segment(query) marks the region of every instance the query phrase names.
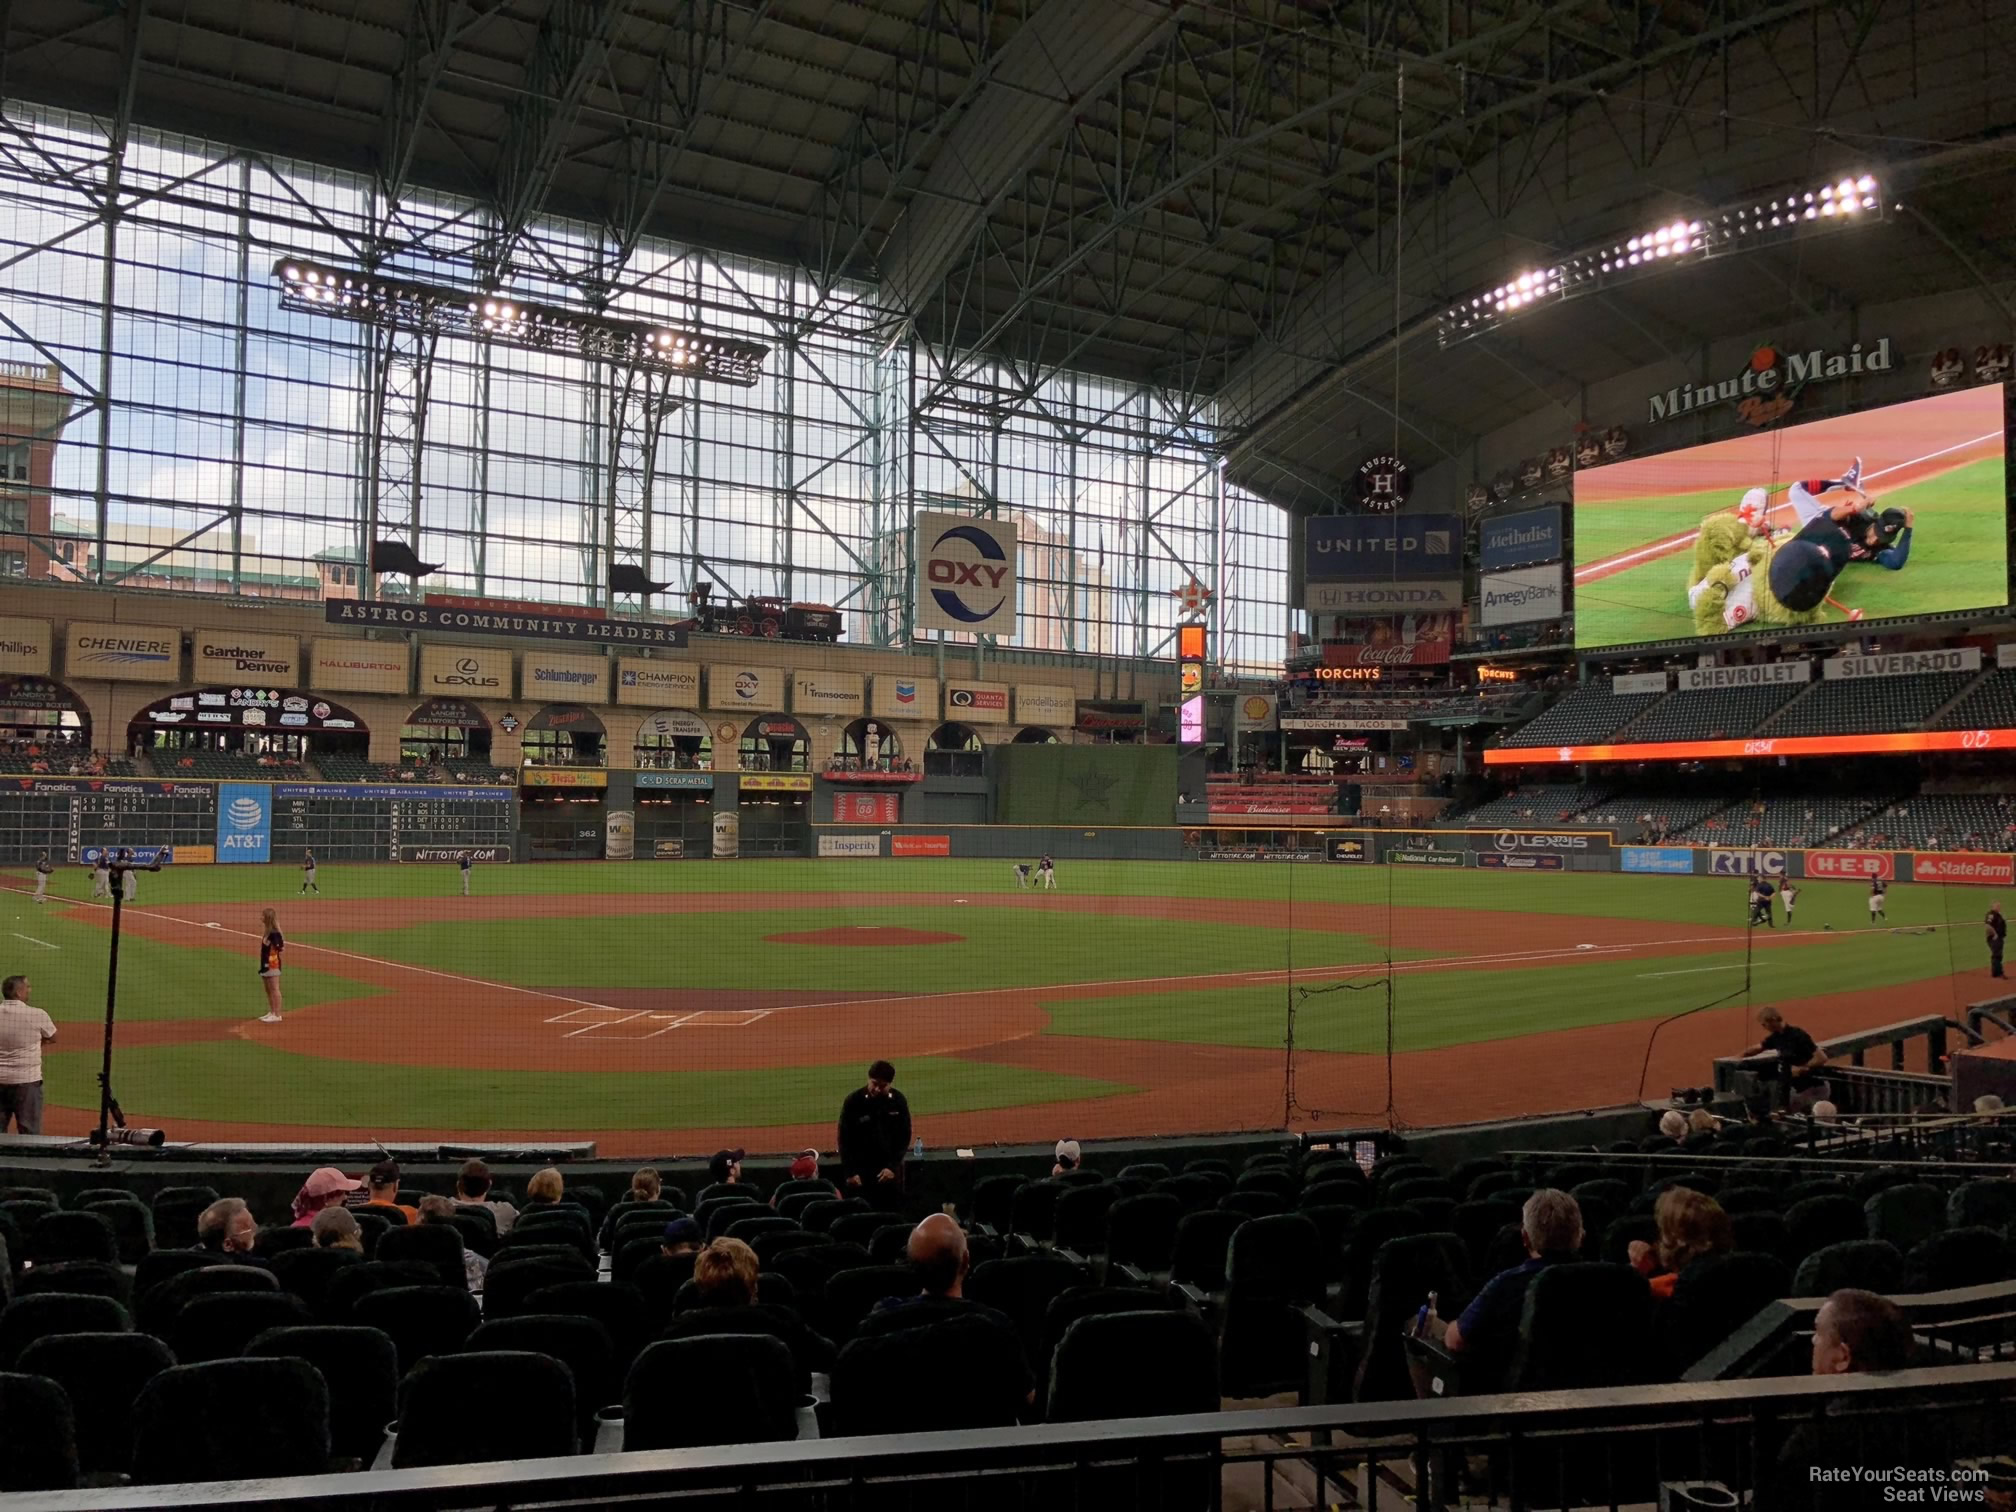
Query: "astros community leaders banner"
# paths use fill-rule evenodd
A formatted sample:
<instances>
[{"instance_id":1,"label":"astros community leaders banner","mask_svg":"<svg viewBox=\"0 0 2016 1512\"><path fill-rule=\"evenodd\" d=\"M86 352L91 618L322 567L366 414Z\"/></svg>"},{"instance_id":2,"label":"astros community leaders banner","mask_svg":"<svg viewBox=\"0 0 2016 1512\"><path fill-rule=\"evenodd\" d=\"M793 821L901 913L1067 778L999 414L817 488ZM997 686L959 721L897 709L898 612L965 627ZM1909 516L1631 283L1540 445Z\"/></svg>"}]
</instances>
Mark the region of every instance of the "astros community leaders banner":
<instances>
[{"instance_id":1,"label":"astros community leaders banner","mask_svg":"<svg viewBox=\"0 0 2016 1512\"><path fill-rule=\"evenodd\" d=\"M325 603L326 622L411 631L435 630L583 644L612 644L684 648L688 634L683 628L625 620L593 620L535 611L507 612L446 606L340 600Z\"/></svg>"},{"instance_id":2,"label":"astros community leaders banner","mask_svg":"<svg viewBox=\"0 0 2016 1512\"><path fill-rule=\"evenodd\" d=\"M1018 586L1018 532L1013 522L968 516L927 513L915 516L917 576L916 589L916 628L992 635L1006 640L1015 633Z\"/></svg>"}]
</instances>

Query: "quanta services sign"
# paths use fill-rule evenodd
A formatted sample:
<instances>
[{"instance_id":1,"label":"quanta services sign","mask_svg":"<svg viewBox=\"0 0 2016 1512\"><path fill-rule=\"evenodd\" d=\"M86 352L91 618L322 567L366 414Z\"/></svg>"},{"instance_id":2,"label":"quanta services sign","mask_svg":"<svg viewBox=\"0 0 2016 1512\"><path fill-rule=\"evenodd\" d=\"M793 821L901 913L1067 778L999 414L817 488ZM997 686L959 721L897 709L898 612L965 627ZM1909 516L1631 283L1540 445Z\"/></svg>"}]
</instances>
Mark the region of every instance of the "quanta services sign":
<instances>
[{"instance_id":1,"label":"quanta services sign","mask_svg":"<svg viewBox=\"0 0 2016 1512\"><path fill-rule=\"evenodd\" d=\"M1895 858L1892 853L1847 851L1808 851L1803 862L1807 878L1828 878L1866 880L1876 879L1891 880L1895 875Z\"/></svg>"},{"instance_id":2,"label":"quanta services sign","mask_svg":"<svg viewBox=\"0 0 2016 1512\"><path fill-rule=\"evenodd\" d=\"M1979 885L2009 886L2016 882L2016 858L2006 854L1966 853L1914 853L1910 860L1913 881Z\"/></svg>"}]
</instances>

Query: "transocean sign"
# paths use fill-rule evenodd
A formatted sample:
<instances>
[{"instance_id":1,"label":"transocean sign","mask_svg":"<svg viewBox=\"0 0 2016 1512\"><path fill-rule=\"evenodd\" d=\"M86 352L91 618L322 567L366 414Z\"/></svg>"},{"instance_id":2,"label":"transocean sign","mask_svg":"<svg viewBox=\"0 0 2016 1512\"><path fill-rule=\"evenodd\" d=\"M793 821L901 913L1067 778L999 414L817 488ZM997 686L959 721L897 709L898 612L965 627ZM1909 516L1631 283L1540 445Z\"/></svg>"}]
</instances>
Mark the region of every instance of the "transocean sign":
<instances>
[{"instance_id":1,"label":"transocean sign","mask_svg":"<svg viewBox=\"0 0 2016 1512\"><path fill-rule=\"evenodd\" d=\"M1800 391L1811 382L1830 381L1866 373L1889 372L1894 364L1890 338L1884 337L1869 345L1855 341L1844 352L1815 348L1805 352L1784 353L1767 344L1756 349L1737 375L1700 384L1685 383L1648 398L1648 422L1656 423L1678 418L1722 403L1734 404L1742 421L1755 427L1772 423L1791 411Z\"/></svg>"}]
</instances>

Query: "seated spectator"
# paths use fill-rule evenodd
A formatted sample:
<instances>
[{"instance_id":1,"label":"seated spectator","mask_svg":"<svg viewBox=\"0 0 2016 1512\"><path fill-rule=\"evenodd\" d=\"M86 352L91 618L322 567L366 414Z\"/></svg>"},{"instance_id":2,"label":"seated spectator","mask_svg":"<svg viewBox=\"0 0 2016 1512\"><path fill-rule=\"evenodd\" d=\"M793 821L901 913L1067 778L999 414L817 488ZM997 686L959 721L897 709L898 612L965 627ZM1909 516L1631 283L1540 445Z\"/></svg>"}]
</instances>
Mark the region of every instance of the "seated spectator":
<instances>
[{"instance_id":1,"label":"seated spectator","mask_svg":"<svg viewBox=\"0 0 2016 1512\"><path fill-rule=\"evenodd\" d=\"M1078 1168L1081 1160L1081 1146L1077 1140L1059 1140L1056 1145L1051 1175L1056 1176Z\"/></svg>"},{"instance_id":2,"label":"seated spectator","mask_svg":"<svg viewBox=\"0 0 2016 1512\"><path fill-rule=\"evenodd\" d=\"M527 1208L561 1202L564 1195L564 1181L559 1171L550 1166L536 1172L527 1185Z\"/></svg>"},{"instance_id":3,"label":"seated spectator","mask_svg":"<svg viewBox=\"0 0 2016 1512\"><path fill-rule=\"evenodd\" d=\"M371 1168L367 1178L368 1197L364 1207L401 1214L404 1222L410 1225L418 1222L417 1208L398 1202L401 1176L401 1170L396 1161L387 1159L379 1162Z\"/></svg>"},{"instance_id":4,"label":"seated spectator","mask_svg":"<svg viewBox=\"0 0 2016 1512\"><path fill-rule=\"evenodd\" d=\"M258 1225L247 1204L240 1198L226 1197L211 1203L198 1217L199 1249L216 1254L224 1261L264 1266L265 1262L254 1253Z\"/></svg>"},{"instance_id":5,"label":"seated spectator","mask_svg":"<svg viewBox=\"0 0 2016 1512\"><path fill-rule=\"evenodd\" d=\"M515 1206L490 1195L492 1188L492 1176L487 1164L479 1159L472 1159L464 1163L458 1174L456 1189L456 1201L459 1206L487 1208L492 1213L499 1238L509 1233L518 1213Z\"/></svg>"},{"instance_id":6,"label":"seated spectator","mask_svg":"<svg viewBox=\"0 0 2016 1512\"><path fill-rule=\"evenodd\" d=\"M342 1207L349 1194L358 1190L364 1183L348 1177L335 1167L323 1167L311 1173L292 1201L292 1227L310 1227L316 1216L325 1209Z\"/></svg>"},{"instance_id":7,"label":"seated spectator","mask_svg":"<svg viewBox=\"0 0 2016 1512\"><path fill-rule=\"evenodd\" d=\"M1685 1140L1690 1132L1688 1117L1677 1109L1670 1109L1661 1115L1658 1127L1659 1134L1677 1143Z\"/></svg>"},{"instance_id":8,"label":"seated spectator","mask_svg":"<svg viewBox=\"0 0 2016 1512\"><path fill-rule=\"evenodd\" d=\"M1826 1124L1838 1124L1839 1116L1837 1105L1831 1101L1825 1099L1815 1102L1810 1113L1817 1123Z\"/></svg>"},{"instance_id":9,"label":"seated spectator","mask_svg":"<svg viewBox=\"0 0 2016 1512\"><path fill-rule=\"evenodd\" d=\"M1933 1412L1857 1412L1851 1401L1829 1402L1818 1417L1793 1429L1777 1456L1769 1505L1792 1512L1896 1506L1896 1483L1854 1476L1854 1471L1921 1471L1950 1477L1954 1456L1940 1414ZM1816 1316L1810 1373L1819 1376L1904 1369L1910 1364L1915 1345L1908 1321L1892 1302L1867 1290L1843 1289L1832 1293Z\"/></svg>"},{"instance_id":10,"label":"seated spectator","mask_svg":"<svg viewBox=\"0 0 2016 1512\"><path fill-rule=\"evenodd\" d=\"M1721 1122L1704 1108L1696 1107L1688 1116L1687 1121L1689 1134L1713 1134L1717 1132Z\"/></svg>"},{"instance_id":11,"label":"seated spectator","mask_svg":"<svg viewBox=\"0 0 2016 1512\"><path fill-rule=\"evenodd\" d=\"M906 1256L918 1275L921 1290L912 1296L883 1298L862 1322L856 1333L857 1343L906 1329L944 1323L957 1323L972 1336L965 1355L975 1373L1020 1381L1024 1403L1034 1401L1033 1381L1013 1321L996 1309L963 1298L963 1287L971 1264L966 1235L949 1215L940 1213L927 1216L911 1233Z\"/></svg>"},{"instance_id":12,"label":"seated spectator","mask_svg":"<svg viewBox=\"0 0 2016 1512\"><path fill-rule=\"evenodd\" d=\"M799 1392L809 1393L811 1373L830 1371L834 1362L834 1345L810 1328L790 1309L759 1302L759 1262L752 1248L741 1241L723 1237L712 1241L697 1253L693 1277L701 1298L699 1307L676 1314L662 1336L675 1339L705 1334L762 1334L777 1338L789 1348L798 1372Z\"/></svg>"},{"instance_id":13,"label":"seated spectator","mask_svg":"<svg viewBox=\"0 0 2016 1512\"><path fill-rule=\"evenodd\" d=\"M1521 1212L1521 1233L1528 1259L1490 1279L1458 1318L1447 1326L1443 1343L1453 1353L1463 1356L1466 1388L1477 1393L1499 1390L1516 1348L1524 1301L1533 1278L1548 1266L1576 1261L1583 1241L1583 1223L1578 1204L1570 1194L1554 1189L1541 1189L1526 1200Z\"/></svg>"},{"instance_id":14,"label":"seated spectator","mask_svg":"<svg viewBox=\"0 0 2016 1512\"><path fill-rule=\"evenodd\" d=\"M742 1184L741 1167L746 1153L742 1148L718 1150L711 1159L709 1165L710 1183L715 1184Z\"/></svg>"},{"instance_id":15,"label":"seated spectator","mask_svg":"<svg viewBox=\"0 0 2016 1512\"><path fill-rule=\"evenodd\" d=\"M314 1215L310 1224L313 1241L316 1247L345 1249L362 1253L363 1247L361 1228L354 1216L347 1208L337 1206L326 1208Z\"/></svg>"},{"instance_id":16,"label":"seated spectator","mask_svg":"<svg viewBox=\"0 0 2016 1512\"><path fill-rule=\"evenodd\" d=\"M418 1208L419 1222L425 1225L445 1226L456 1233L461 1245L466 1286L471 1293L480 1294L483 1290L488 1261L468 1247L454 1222L455 1204L450 1198L431 1194L422 1198Z\"/></svg>"},{"instance_id":17,"label":"seated spectator","mask_svg":"<svg viewBox=\"0 0 2016 1512\"><path fill-rule=\"evenodd\" d=\"M1727 1214L1713 1199L1686 1187L1672 1187L1658 1198L1654 1212L1659 1237L1656 1246L1635 1239L1629 1246L1629 1262L1648 1278L1654 1298L1670 1299L1683 1272L1699 1261L1728 1252L1733 1248L1733 1231Z\"/></svg>"},{"instance_id":18,"label":"seated spectator","mask_svg":"<svg viewBox=\"0 0 2016 1512\"><path fill-rule=\"evenodd\" d=\"M682 1217L667 1222L662 1236L660 1254L668 1258L697 1255L703 1241L702 1231L697 1221L690 1217Z\"/></svg>"}]
</instances>

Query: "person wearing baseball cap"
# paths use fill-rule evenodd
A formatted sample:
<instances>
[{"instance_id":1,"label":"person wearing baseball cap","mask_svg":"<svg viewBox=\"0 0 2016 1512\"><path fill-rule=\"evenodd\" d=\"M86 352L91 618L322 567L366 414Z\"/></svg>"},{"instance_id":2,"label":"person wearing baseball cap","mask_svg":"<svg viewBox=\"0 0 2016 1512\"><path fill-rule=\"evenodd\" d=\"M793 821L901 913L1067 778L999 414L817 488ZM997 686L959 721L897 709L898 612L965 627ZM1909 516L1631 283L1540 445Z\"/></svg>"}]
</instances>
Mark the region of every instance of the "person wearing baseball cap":
<instances>
[{"instance_id":1,"label":"person wearing baseball cap","mask_svg":"<svg viewBox=\"0 0 2016 1512\"><path fill-rule=\"evenodd\" d=\"M718 1150L711 1159L709 1167L710 1179L713 1184L741 1184L741 1165L746 1153L743 1148Z\"/></svg>"},{"instance_id":2,"label":"person wearing baseball cap","mask_svg":"<svg viewBox=\"0 0 2016 1512\"><path fill-rule=\"evenodd\" d=\"M310 1227L319 1213L326 1208L342 1206L347 1195L360 1189L364 1182L346 1176L335 1167L323 1167L312 1172L292 1201L292 1227Z\"/></svg>"},{"instance_id":3,"label":"person wearing baseball cap","mask_svg":"<svg viewBox=\"0 0 2016 1512\"><path fill-rule=\"evenodd\" d=\"M793 1159L789 1168L790 1179L803 1180L817 1178L819 1169L819 1151L809 1148L799 1152Z\"/></svg>"},{"instance_id":4,"label":"person wearing baseball cap","mask_svg":"<svg viewBox=\"0 0 2016 1512\"><path fill-rule=\"evenodd\" d=\"M670 1258L693 1255L700 1249L704 1237L698 1222L689 1216L670 1220L665 1226L661 1239L661 1255Z\"/></svg>"},{"instance_id":5,"label":"person wearing baseball cap","mask_svg":"<svg viewBox=\"0 0 2016 1512\"><path fill-rule=\"evenodd\" d=\"M1055 1161L1051 1175L1055 1176L1077 1169L1080 1163L1081 1149L1079 1142L1072 1140L1059 1140L1055 1148Z\"/></svg>"},{"instance_id":6,"label":"person wearing baseball cap","mask_svg":"<svg viewBox=\"0 0 2016 1512\"><path fill-rule=\"evenodd\" d=\"M373 1165L368 1176L368 1201L363 1205L369 1209L399 1213L408 1225L418 1224L417 1207L398 1202L401 1170L397 1162L388 1158Z\"/></svg>"}]
</instances>

